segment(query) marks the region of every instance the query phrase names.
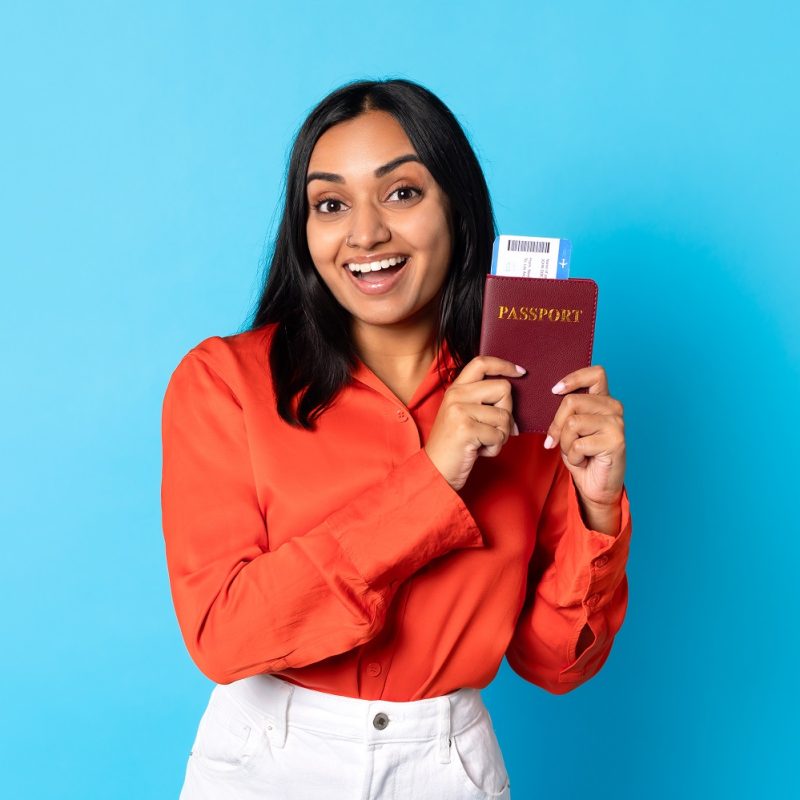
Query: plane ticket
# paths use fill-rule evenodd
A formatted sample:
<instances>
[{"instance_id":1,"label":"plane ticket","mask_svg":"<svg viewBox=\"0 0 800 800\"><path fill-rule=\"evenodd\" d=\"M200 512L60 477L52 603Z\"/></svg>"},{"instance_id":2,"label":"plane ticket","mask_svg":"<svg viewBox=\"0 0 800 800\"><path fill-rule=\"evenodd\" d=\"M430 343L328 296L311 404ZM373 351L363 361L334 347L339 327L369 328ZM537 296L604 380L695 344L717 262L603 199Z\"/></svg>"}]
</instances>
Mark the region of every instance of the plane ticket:
<instances>
[{"instance_id":1,"label":"plane ticket","mask_svg":"<svg viewBox=\"0 0 800 800\"><path fill-rule=\"evenodd\" d=\"M569 239L506 235L499 235L494 241L491 269L491 274L507 276L539 278L568 278L572 245Z\"/></svg>"}]
</instances>

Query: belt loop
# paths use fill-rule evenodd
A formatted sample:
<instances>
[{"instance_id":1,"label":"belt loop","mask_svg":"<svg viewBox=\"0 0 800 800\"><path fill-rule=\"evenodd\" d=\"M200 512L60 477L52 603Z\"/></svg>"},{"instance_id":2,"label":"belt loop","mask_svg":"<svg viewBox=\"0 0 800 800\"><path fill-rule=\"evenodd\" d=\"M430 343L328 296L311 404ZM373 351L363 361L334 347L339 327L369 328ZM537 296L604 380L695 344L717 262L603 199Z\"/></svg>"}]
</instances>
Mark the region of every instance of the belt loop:
<instances>
[{"instance_id":1,"label":"belt loop","mask_svg":"<svg viewBox=\"0 0 800 800\"><path fill-rule=\"evenodd\" d=\"M273 707L275 712L267 715L266 731L272 745L279 748L283 748L286 742L288 721L288 708L295 686L289 682L273 678L272 683L276 696L276 701Z\"/></svg>"},{"instance_id":2,"label":"belt loop","mask_svg":"<svg viewBox=\"0 0 800 800\"><path fill-rule=\"evenodd\" d=\"M440 763L448 763L450 759L451 733L451 706L449 696L441 696L439 707L439 759Z\"/></svg>"}]
</instances>

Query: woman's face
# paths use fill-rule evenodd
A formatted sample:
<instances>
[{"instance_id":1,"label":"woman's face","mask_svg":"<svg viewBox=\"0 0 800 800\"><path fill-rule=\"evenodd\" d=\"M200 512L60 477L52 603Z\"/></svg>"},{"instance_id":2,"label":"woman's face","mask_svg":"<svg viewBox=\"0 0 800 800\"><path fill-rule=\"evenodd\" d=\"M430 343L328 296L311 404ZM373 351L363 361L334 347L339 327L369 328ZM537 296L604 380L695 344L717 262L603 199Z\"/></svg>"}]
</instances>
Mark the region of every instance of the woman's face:
<instances>
[{"instance_id":1,"label":"woman's face","mask_svg":"<svg viewBox=\"0 0 800 800\"><path fill-rule=\"evenodd\" d=\"M308 218L306 231L310 254L318 272L340 304L357 320L369 325L390 325L430 315L448 270L452 245L447 198L418 157L404 130L392 115L379 111L367 111L357 117L329 128L318 140L310 158L307 179ZM378 263L390 258L406 260L400 264L366 272L351 270L349 264Z\"/></svg>"}]
</instances>

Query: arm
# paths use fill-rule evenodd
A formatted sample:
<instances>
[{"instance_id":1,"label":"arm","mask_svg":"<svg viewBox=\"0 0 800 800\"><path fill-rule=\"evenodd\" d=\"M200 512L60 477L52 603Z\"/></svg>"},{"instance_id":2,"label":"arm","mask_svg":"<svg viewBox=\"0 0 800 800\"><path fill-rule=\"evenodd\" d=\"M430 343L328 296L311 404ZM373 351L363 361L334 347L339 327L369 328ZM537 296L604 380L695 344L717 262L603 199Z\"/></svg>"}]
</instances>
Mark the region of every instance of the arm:
<instances>
[{"instance_id":1,"label":"arm","mask_svg":"<svg viewBox=\"0 0 800 800\"><path fill-rule=\"evenodd\" d=\"M527 596L506 654L509 665L523 678L555 694L566 693L593 677L606 661L616 634L621 627L627 607L628 585L625 572L632 528L629 503L625 487L620 500L619 528L615 536L587 528L581 515L581 505L570 473L558 457L555 478L544 504L538 527L536 545L530 564Z\"/></svg>"},{"instance_id":2,"label":"arm","mask_svg":"<svg viewBox=\"0 0 800 800\"><path fill-rule=\"evenodd\" d=\"M317 526L269 551L268 533L256 493L242 409L232 390L202 357L190 351L174 371L165 394L162 419L163 468L162 477L162 519L171 592L181 632L192 659L207 678L222 684L255 674L303 666L352 649L374 637L383 627L388 606L399 584L427 562L457 547L484 547L481 533L459 495L452 490L422 449L377 483L330 515Z\"/></svg>"}]
</instances>

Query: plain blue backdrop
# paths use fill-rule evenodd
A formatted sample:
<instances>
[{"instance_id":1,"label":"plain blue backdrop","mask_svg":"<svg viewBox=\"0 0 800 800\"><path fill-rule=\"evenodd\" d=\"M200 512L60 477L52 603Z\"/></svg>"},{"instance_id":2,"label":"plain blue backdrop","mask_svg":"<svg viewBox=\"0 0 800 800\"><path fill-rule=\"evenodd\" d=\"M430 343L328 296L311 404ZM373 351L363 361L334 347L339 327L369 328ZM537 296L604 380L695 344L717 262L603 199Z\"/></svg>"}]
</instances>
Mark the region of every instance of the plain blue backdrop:
<instances>
[{"instance_id":1,"label":"plain blue backdrop","mask_svg":"<svg viewBox=\"0 0 800 800\"><path fill-rule=\"evenodd\" d=\"M607 369L611 393L624 402L633 526L627 618L601 674L567 695L553 696L519 678L505 663L484 694L506 757L515 798L776 798L794 795L798 737L798 414L800 346L798 258L798 11L795 3L673 2L375 3L10 2L1 11L0 246L2 269L2 598L2 779L4 796L16 798L176 798L193 735L212 686L186 654L171 605L160 524L160 411L166 381L182 355L202 338L240 331L254 303L278 214L286 158L293 134L314 103L341 83L357 78L409 77L436 91L460 119L485 169L501 231L570 237L574 243L572 276L595 278L600 290L594 361Z\"/></svg>"}]
</instances>

